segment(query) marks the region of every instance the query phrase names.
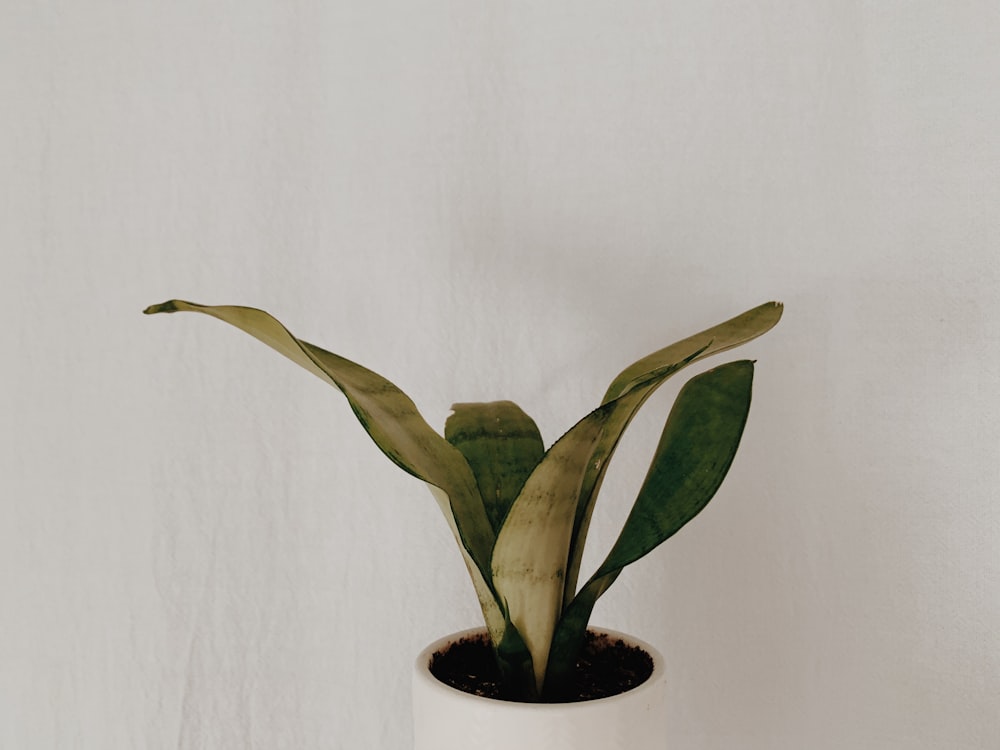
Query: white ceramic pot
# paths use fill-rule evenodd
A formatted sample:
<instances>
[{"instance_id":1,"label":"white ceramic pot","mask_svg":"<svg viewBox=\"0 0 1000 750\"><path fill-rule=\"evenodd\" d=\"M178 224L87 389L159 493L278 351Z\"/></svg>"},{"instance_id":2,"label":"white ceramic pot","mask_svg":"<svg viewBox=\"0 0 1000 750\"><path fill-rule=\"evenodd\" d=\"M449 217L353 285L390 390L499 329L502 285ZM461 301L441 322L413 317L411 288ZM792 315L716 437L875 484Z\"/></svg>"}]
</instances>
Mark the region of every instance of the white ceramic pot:
<instances>
[{"instance_id":1,"label":"white ceramic pot","mask_svg":"<svg viewBox=\"0 0 1000 750\"><path fill-rule=\"evenodd\" d=\"M597 631L645 650L653 660L653 672L647 681L627 692L610 697L573 703L522 703L490 699L466 693L441 682L428 671L433 655L463 637L483 634L483 630L468 630L440 639L423 650L415 662L413 685L414 750L641 750L663 750L665 746L665 711L666 683L662 656L649 645L629 635L593 627Z\"/></svg>"}]
</instances>

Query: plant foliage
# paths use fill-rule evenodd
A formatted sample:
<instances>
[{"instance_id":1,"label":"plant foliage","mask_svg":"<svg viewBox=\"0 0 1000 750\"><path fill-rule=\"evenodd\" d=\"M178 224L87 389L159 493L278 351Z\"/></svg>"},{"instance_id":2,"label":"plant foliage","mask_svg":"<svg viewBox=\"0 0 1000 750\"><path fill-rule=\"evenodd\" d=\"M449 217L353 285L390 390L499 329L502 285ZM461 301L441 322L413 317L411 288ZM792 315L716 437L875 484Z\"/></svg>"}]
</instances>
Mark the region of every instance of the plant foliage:
<instances>
[{"instance_id":1,"label":"plant foliage","mask_svg":"<svg viewBox=\"0 0 1000 750\"><path fill-rule=\"evenodd\" d=\"M601 403L546 450L534 421L511 401L455 404L441 436L424 421L410 398L388 380L358 364L299 339L265 311L240 306L205 306L176 299L145 309L146 314L191 311L213 316L250 334L340 390L368 434L392 462L429 485L461 549L480 602L499 665L510 693L524 701L559 700L571 673L594 606L624 568L669 538L702 510L720 487L738 448L750 406L753 362L738 360L696 375L683 386L668 416L648 472L619 537L600 567L579 587L580 561L594 505L610 459L627 425L658 386L687 365L746 342L770 330L782 316L782 305L770 302L642 358L622 371L611 383Z\"/></svg>"}]
</instances>

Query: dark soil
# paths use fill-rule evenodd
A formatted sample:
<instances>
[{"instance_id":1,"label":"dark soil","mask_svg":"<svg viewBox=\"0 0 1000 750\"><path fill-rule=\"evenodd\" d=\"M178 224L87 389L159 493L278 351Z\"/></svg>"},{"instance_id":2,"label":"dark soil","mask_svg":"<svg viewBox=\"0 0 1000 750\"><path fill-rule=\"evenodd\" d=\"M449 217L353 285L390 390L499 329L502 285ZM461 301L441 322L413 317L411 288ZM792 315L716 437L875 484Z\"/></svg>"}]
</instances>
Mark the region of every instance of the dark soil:
<instances>
[{"instance_id":1,"label":"dark soil","mask_svg":"<svg viewBox=\"0 0 1000 750\"><path fill-rule=\"evenodd\" d=\"M572 682L567 692L559 698L559 702L576 702L613 696L631 690L646 681L652 673L653 665L651 657L641 649L609 636L588 632L585 644L577 661ZM430 671L438 680L467 693L500 700L519 700L505 693L489 639L485 634L461 639L443 651L436 652L431 659Z\"/></svg>"}]
</instances>

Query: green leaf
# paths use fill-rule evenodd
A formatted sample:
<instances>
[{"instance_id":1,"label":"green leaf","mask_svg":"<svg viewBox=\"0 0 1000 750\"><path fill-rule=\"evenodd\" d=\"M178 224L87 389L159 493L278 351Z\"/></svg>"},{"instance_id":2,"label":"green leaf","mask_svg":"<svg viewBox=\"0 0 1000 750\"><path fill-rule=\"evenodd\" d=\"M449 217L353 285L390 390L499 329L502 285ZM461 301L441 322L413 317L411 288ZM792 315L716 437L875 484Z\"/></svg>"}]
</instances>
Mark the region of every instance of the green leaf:
<instances>
[{"instance_id":1,"label":"green leaf","mask_svg":"<svg viewBox=\"0 0 1000 750\"><path fill-rule=\"evenodd\" d=\"M493 583L502 605L530 652L537 688L541 690L553 632L562 610L566 562L581 479L616 403L599 408L580 421L551 447L529 477L510 509L497 536L492 562Z\"/></svg>"},{"instance_id":2,"label":"green leaf","mask_svg":"<svg viewBox=\"0 0 1000 750\"><path fill-rule=\"evenodd\" d=\"M596 601L614 581L624 567L642 557L678 531L704 508L718 490L735 456L749 412L754 363L744 360L721 366L693 378L682 389L669 415L649 470L628 518L615 544L605 560L572 601L558 624L547 670L546 690L558 690L571 669Z\"/></svg>"},{"instance_id":3,"label":"green leaf","mask_svg":"<svg viewBox=\"0 0 1000 750\"><path fill-rule=\"evenodd\" d=\"M767 302L733 318L657 351L637 361L622 371L609 386L602 403L606 403L631 393L633 402L630 410L618 412L613 425L609 425L598 451L600 458L591 464L582 483L580 501L577 509L569 559L567 565L567 584L564 603L568 605L575 592L586 538L594 506L608 463L624 431L646 399L670 376L692 363L747 342L769 331L781 318L783 306L776 302Z\"/></svg>"},{"instance_id":4,"label":"green leaf","mask_svg":"<svg viewBox=\"0 0 1000 750\"><path fill-rule=\"evenodd\" d=\"M462 452L474 473L493 531L498 531L511 505L529 476L544 454L542 438L534 421L515 404L509 401L486 403L460 403L452 405L453 413L446 421L445 438Z\"/></svg>"},{"instance_id":5,"label":"green leaf","mask_svg":"<svg viewBox=\"0 0 1000 750\"><path fill-rule=\"evenodd\" d=\"M495 630L501 614L495 606L489 611L489 600L493 598L489 564L495 535L483 506L473 473L462 454L426 423L409 397L385 378L351 361L294 337L281 323L267 313L254 308L234 306L205 306L179 300L173 300L145 309L146 314L183 311L199 312L229 323L261 341L343 392L356 416L379 448L402 469L441 490L434 495L462 548L491 630Z\"/></svg>"},{"instance_id":6,"label":"green leaf","mask_svg":"<svg viewBox=\"0 0 1000 750\"><path fill-rule=\"evenodd\" d=\"M494 650L501 677L503 688L509 699L525 702L538 701L539 692L530 652L525 642L509 617L509 612L504 612L503 637L493 641Z\"/></svg>"},{"instance_id":7,"label":"green leaf","mask_svg":"<svg viewBox=\"0 0 1000 750\"><path fill-rule=\"evenodd\" d=\"M638 385L642 385L659 370L679 362L693 351L701 351L697 359L702 359L738 346L764 334L778 323L783 311L783 304L776 302L769 302L758 306L722 323L700 332L644 357L623 370L610 385L603 401L607 402Z\"/></svg>"}]
</instances>

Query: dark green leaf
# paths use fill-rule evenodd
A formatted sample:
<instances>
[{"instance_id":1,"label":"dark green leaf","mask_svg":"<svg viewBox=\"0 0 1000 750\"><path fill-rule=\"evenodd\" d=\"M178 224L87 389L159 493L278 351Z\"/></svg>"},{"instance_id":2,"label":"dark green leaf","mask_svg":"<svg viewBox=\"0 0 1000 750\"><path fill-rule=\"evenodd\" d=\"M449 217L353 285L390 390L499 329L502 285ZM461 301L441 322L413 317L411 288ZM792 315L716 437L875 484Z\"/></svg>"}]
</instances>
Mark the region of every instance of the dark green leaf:
<instances>
[{"instance_id":1,"label":"dark green leaf","mask_svg":"<svg viewBox=\"0 0 1000 750\"><path fill-rule=\"evenodd\" d=\"M754 363L744 360L723 365L693 378L682 389L669 415L649 470L628 518L611 552L567 608L556 630L547 672L553 691L566 678L583 638L594 604L613 582L624 567L643 556L674 534L703 509L718 490L735 456L749 412Z\"/></svg>"},{"instance_id":2,"label":"dark green leaf","mask_svg":"<svg viewBox=\"0 0 1000 750\"><path fill-rule=\"evenodd\" d=\"M509 401L485 403L456 403L445 425L445 438L465 456L475 475L485 508L493 528L497 532L509 508L529 476L544 454L544 445L535 422L515 404Z\"/></svg>"},{"instance_id":3,"label":"dark green leaf","mask_svg":"<svg viewBox=\"0 0 1000 750\"><path fill-rule=\"evenodd\" d=\"M610 459L625 429L644 402L668 377L692 363L747 342L769 331L780 319L784 308L780 303L768 302L722 323L655 352L635 362L620 373L610 385L602 404L629 394L630 409L618 411L614 424L609 425L597 453L598 460L592 462L582 484L580 502L577 509L570 555L567 567L566 605L575 593L584 546L595 501Z\"/></svg>"},{"instance_id":4,"label":"dark green leaf","mask_svg":"<svg viewBox=\"0 0 1000 750\"><path fill-rule=\"evenodd\" d=\"M503 637L499 642L494 641L494 651L504 687L510 698L520 701L537 701L539 694L535 672L532 665L532 659L529 649L509 616L509 612L504 611Z\"/></svg>"}]
</instances>

